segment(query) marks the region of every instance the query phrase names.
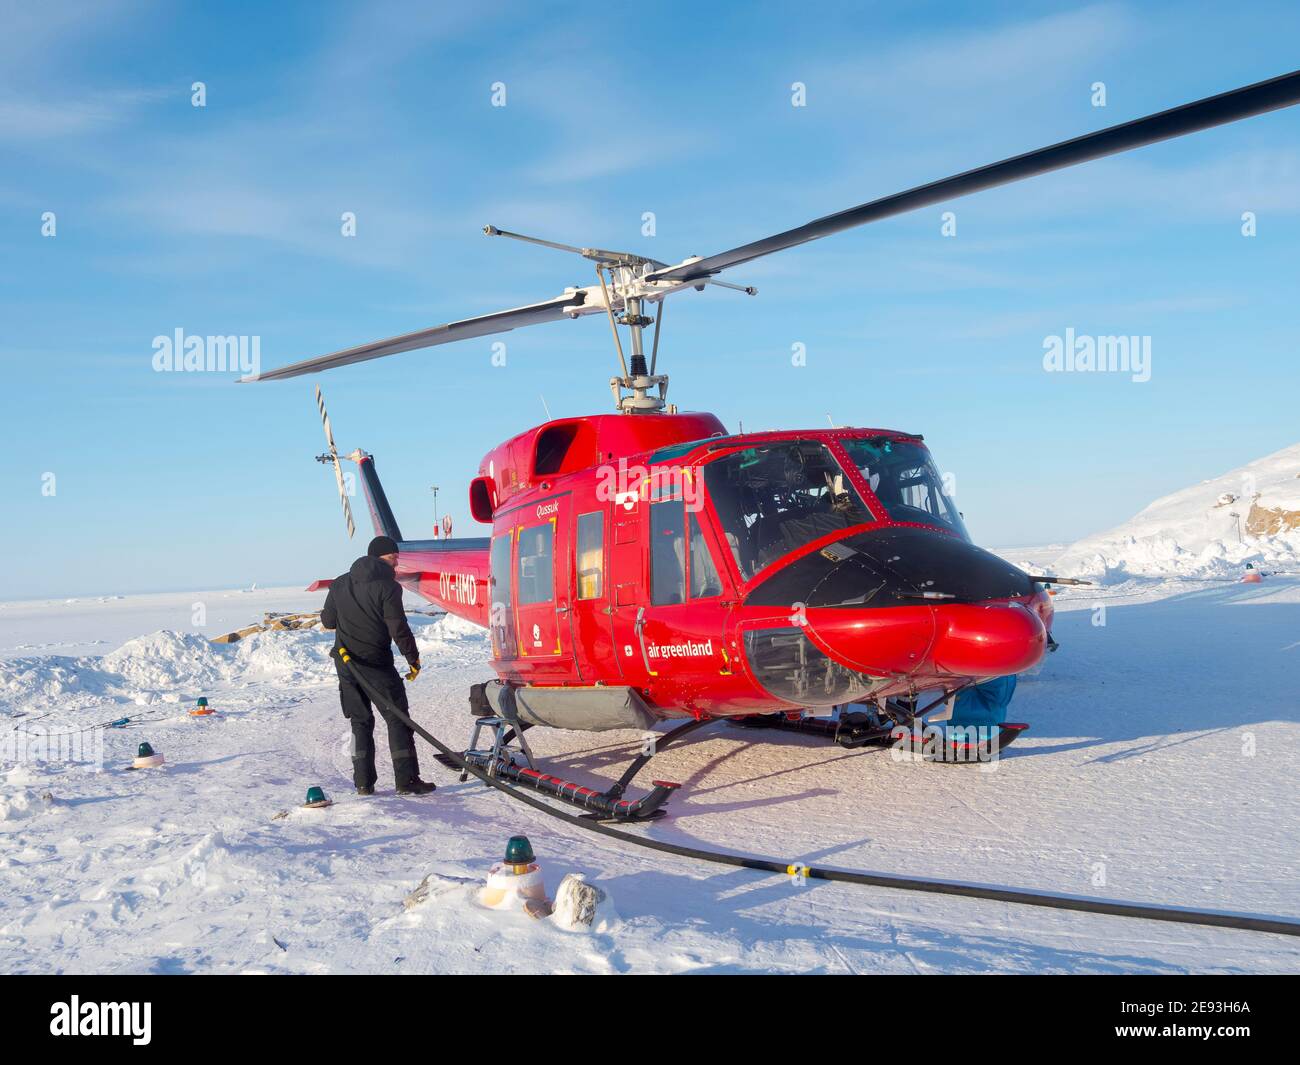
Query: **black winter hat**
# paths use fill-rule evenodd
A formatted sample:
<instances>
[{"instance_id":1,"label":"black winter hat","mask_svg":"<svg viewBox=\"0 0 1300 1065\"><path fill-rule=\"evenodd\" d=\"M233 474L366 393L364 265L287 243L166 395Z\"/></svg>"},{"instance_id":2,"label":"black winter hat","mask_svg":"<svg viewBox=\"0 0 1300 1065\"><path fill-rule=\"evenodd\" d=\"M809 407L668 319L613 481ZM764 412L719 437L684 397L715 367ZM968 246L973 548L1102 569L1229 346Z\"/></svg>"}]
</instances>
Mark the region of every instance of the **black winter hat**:
<instances>
[{"instance_id":1,"label":"black winter hat","mask_svg":"<svg viewBox=\"0 0 1300 1065\"><path fill-rule=\"evenodd\" d=\"M398 544L391 538L384 535L374 537L368 546L367 553L369 557L379 557L385 555L398 553L399 549Z\"/></svg>"}]
</instances>

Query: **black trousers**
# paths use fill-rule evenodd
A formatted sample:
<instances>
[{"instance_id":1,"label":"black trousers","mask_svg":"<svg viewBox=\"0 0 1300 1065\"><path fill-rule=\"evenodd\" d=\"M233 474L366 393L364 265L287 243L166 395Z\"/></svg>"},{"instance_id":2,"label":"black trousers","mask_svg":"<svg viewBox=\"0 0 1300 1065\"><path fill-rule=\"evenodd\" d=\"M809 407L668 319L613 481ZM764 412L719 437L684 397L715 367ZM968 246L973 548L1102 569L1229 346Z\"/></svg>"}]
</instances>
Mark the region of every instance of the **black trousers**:
<instances>
[{"instance_id":1,"label":"black trousers","mask_svg":"<svg viewBox=\"0 0 1300 1065\"><path fill-rule=\"evenodd\" d=\"M343 715L351 723L353 775L355 787L374 787L377 779L373 731L375 723L371 699L359 685L346 664L333 655L339 679L339 690ZM420 776L412 729L381 704L376 707L386 723L396 787L403 788ZM360 663L353 657L352 664L365 678L368 684L402 710L409 711L402 678L391 664L386 668Z\"/></svg>"}]
</instances>

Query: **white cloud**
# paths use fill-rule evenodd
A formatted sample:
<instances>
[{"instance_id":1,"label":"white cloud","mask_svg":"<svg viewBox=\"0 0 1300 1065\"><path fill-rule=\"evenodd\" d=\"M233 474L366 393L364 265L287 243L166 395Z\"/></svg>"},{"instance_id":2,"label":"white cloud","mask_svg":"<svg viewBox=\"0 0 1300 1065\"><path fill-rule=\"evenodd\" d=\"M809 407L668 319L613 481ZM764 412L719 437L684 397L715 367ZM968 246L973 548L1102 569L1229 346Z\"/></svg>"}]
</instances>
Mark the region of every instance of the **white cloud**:
<instances>
[{"instance_id":1,"label":"white cloud","mask_svg":"<svg viewBox=\"0 0 1300 1065\"><path fill-rule=\"evenodd\" d=\"M923 39L850 62L841 62L824 71L818 68L815 79L819 95L826 94L841 102L854 99L895 116L920 112L930 121L981 108L987 93L1011 88L1030 106L1043 82L1056 82L1069 72L1091 69L1099 73L1110 67L1110 57L1134 39L1136 22L1124 8L1105 3L979 31L928 32Z\"/></svg>"},{"instance_id":2,"label":"white cloud","mask_svg":"<svg viewBox=\"0 0 1300 1065\"><path fill-rule=\"evenodd\" d=\"M103 127L126 123L136 117L143 106L181 93L179 89L148 89L107 90L63 99L45 98L0 98L0 141L27 141L74 136L91 133Z\"/></svg>"}]
</instances>

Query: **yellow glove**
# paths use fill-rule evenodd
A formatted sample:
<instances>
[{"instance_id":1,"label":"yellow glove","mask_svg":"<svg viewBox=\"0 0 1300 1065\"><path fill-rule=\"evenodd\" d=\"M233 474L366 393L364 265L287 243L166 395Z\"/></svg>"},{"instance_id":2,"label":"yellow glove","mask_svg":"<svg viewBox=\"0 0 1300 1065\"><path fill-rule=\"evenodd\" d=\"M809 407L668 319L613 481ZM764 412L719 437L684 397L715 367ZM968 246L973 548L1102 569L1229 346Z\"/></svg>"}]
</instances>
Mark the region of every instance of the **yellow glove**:
<instances>
[{"instance_id":1,"label":"yellow glove","mask_svg":"<svg viewBox=\"0 0 1300 1065\"><path fill-rule=\"evenodd\" d=\"M410 666L409 670L405 676L405 680L409 683L414 681L420 673L420 667L418 663Z\"/></svg>"}]
</instances>

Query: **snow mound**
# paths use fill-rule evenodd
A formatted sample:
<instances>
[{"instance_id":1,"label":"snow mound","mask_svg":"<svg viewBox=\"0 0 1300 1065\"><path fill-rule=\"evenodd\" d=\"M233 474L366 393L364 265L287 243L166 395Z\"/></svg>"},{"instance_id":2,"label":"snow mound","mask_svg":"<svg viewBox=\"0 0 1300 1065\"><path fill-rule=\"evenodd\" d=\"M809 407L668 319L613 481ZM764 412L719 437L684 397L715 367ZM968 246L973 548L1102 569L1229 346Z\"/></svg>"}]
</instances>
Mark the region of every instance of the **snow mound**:
<instances>
[{"instance_id":1,"label":"snow mound","mask_svg":"<svg viewBox=\"0 0 1300 1065\"><path fill-rule=\"evenodd\" d=\"M490 654L487 630L464 619L449 614L429 622L411 626L422 658L432 658L446 656L459 660L471 654Z\"/></svg>"},{"instance_id":2,"label":"snow mound","mask_svg":"<svg viewBox=\"0 0 1300 1065\"><path fill-rule=\"evenodd\" d=\"M448 614L435 620L430 627L436 630L440 637L447 640L458 640L469 639L482 641L485 637L487 630L476 624L458 616Z\"/></svg>"},{"instance_id":3,"label":"snow mound","mask_svg":"<svg viewBox=\"0 0 1300 1065\"><path fill-rule=\"evenodd\" d=\"M332 683L335 677L329 658L334 633L316 629L259 631L233 644L213 644L200 634L161 630L134 638L101 657L31 656L0 661L0 714L33 709L77 697L83 701L98 699L143 705L186 701L206 692L249 683L293 685ZM429 620L413 617L413 631L423 658L461 661L490 654L486 630L451 615Z\"/></svg>"},{"instance_id":4,"label":"snow mound","mask_svg":"<svg viewBox=\"0 0 1300 1065\"><path fill-rule=\"evenodd\" d=\"M228 674L217 648L201 635L163 630L129 640L116 650L104 655L99 661L99 668L102 672L116 675L124 686L151 689L212 685L226 678Z\"/></svg>"},{"instance_id":5,"label":"snow mound","mask_svg":"<svg viewBox=\"0 0 1300 1065\"><path fill-rule=\"evenodd\" d=\"M297 682L334 676L328 654L333 645L333 634L318 630L260 631L232 645L232 652L226 663L227 679L250 678Z\"/></svg>"},{"instance_id":6,"label":"snow mound","mask_svg":"<svg viewBox=\"0 0 1300 1065\"><path fill-rule=\"evenodd\" d=\"M1062 576L1079 577L1109 584L1136 577L1240 578L1247 564L1266 571L1300 572L1300 443L1153 502L1132 519L1108 531L1082 539L1065 551L1052 567Z\"/></svg>"},{"instance_id":7,"label":"snow mound","mask_svg":"<svg viewBox=\"0 0 1300 1065\"><path fill-rule=\"evenodd\" d=\"M245 682L315 683L329 678L328 652L333 640L328 634L308 630L257 634L234 645L215 645L199 634L162 630L132 639L101 657L32 656L0 662L0 712L28 711L54 703L70 708L74 697L147 705L156 702L180 702L211 690Z\"/></svg>"},{"instance_id":8,"label":"snow mound","mask_svg":"<svg viewBox=\"0 0 1300 1065\"><path fill-rule=\"evenodd\" d=\"M21 765L4 774L2 782L6 790L0 794L0 823L19 821L35 816L48 806L53 800L44 787L39 785L38 775Z\"/></svg>"},{"instance_id":9,"label":"snow mound","mask_svg":"<svg viewBox=\"0 0 1300 1065\"><path fill-rule=\"evenodd\" d=\"M33 816L43 807L37 793L23 789L0 796L0 823L20 820Z\"/></svg>"},{"instance_id":10,"label":"snow mound","mask_svg":"<svg viewBox=\"0 0 1300 1065\"><path fill-rule=\"evenodd\" d=\"M0 662L0 709L33 700L44 701L84 690L84 676L79 664L81 660L59 656L17 658Z\"/></svg>"}]
</instances>

